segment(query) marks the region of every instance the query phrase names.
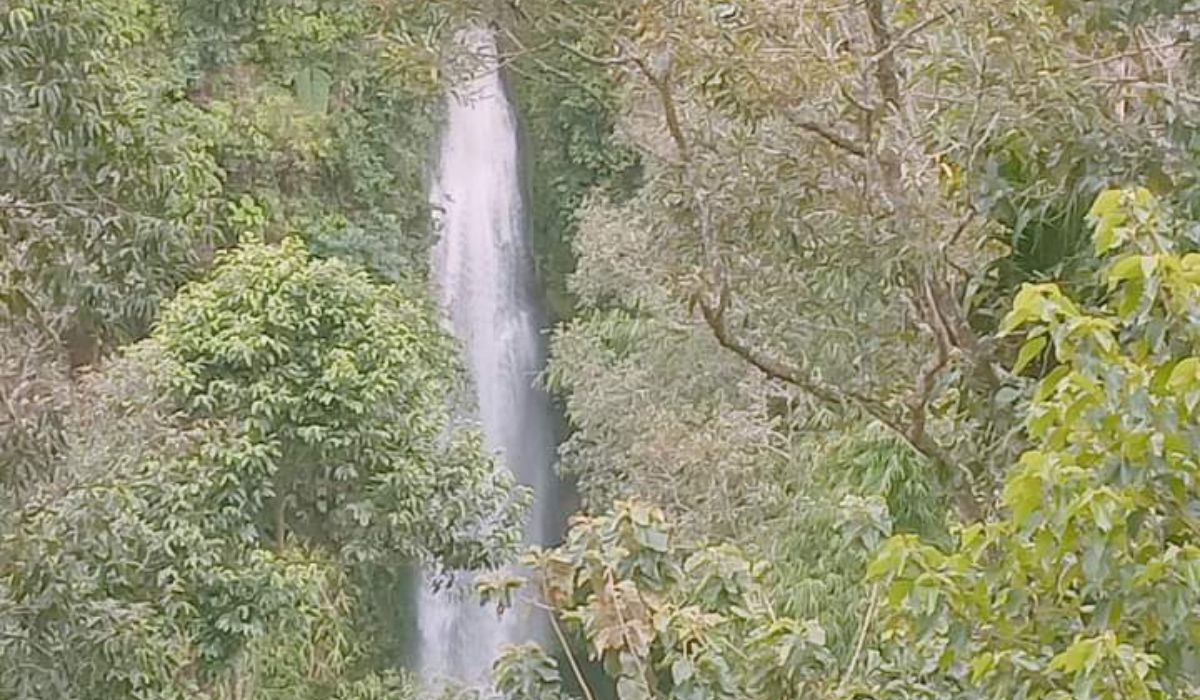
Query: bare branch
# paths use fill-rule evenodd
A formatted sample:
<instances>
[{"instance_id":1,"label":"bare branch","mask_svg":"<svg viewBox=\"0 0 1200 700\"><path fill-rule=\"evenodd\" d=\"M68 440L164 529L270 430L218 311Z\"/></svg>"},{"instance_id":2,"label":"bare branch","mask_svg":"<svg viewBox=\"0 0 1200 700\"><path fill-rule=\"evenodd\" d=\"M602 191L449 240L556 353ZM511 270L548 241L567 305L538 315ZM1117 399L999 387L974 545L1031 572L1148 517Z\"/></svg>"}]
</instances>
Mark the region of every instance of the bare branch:
<instances>
[{"instance_id":1,"label":"bare branch","mask_svg":"<svg viewBox=\"0 0 1200 700\"><path fill-rule=\"evenodd\" d=\"M664 111L664 116L668 130L675 144L681 159L686 162L690 160L690 153L687 141L684 135L669 83L666 78L660 79L650 78L659 95Z\"/></svg>"},{"instance_id":2,"label":"bare branch","mask_svg":"<svg viewBox=\"0 0 1200 700\"><path fill-rule=\"evenodd\" d=\"M595 56L582 51L567 42L560 42L560 46L577 57L596 65L609 66L632 65L647 79L658 94L661 102L668 131L683 161L690 161L690 153L678 114L671 88L669 71L662 74L657 73L651 69L644 59L635 53L625 44L620 44L621 55L610 57Z\"/></svg>"},{"instance_id":3,"label":"bare branch","mask_svg":"<svg viewBox=\"0 0 1200 700\"><path fill-rule=\"evenodd\" d=\"M795 386L826 404L836 407L844 407L852 402L836 390L821 383L790 366L780 361L760 355L731 333L725 320L724 311L719 305L714 307L710 301L701 299L699 303L702 316L720 345L740 357L770 378Z\"/></svg>"},{"instance_id":4,"label":"bare branch","mask_svg":"<svg viewBox=\"0 0 1200 700\"><path fill-rule=\"evenodd\" d=\"M553 65L538 57L536 53L548 47L544 46L533 49L527 48L516 34L507 26L501 28L507 38L518 48L520 52L535 64L538 69L558 79L583 91L596 102L601 105L606 104L606 99L591 86L564 70ZM523 70L514 63L507 65L508 69L529 77L529 72Z\"/></svg>"}]
</instances>

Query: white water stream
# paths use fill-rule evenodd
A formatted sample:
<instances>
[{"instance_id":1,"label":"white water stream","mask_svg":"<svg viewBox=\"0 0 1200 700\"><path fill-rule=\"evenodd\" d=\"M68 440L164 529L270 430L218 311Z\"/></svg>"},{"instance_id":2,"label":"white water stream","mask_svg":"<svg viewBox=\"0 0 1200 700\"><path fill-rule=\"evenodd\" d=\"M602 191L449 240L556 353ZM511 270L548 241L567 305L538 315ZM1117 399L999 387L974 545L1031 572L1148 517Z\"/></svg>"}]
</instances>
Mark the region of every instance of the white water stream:
<instances>
[{"instance_id":1,"label":"white water stream","mask_svg":"<svg viewBox=\"0 0 1200 700\"><path fill-rule=\"evenodd\" d=\"M545 359L539 296L526 230L519 162L517 120L499 74L494 38L487 31L475 30L462 33L460 41L481 59L449 99L438 168L431 195L440 237L433 256L437 290L449 329L463 346L486 444L519 479L534 490L534 505L524 533L527 544L547 544L554 535L557 506L554 415L548 397L534 385ZM538 617L529 610L513 610L498 621L494 610L454 591L437 594L426 591L420 602L421 663L426 678L447 677L467 682L481 681L503 644L539 637Z\"/></svg>"}]
</instances>

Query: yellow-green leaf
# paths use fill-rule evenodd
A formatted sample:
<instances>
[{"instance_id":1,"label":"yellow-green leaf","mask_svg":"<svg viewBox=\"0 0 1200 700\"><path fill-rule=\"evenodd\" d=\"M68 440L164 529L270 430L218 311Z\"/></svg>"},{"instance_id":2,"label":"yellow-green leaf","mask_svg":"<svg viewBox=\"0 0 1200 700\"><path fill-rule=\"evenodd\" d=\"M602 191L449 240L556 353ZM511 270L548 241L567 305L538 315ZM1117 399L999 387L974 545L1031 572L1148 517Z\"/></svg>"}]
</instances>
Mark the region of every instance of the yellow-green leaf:
<instances>
[{"instance_id":1,"label":"yellow-green leaf","mask_svg":"<svg viewBox=\"0 0 1200 700\"><path fill-rule=\"evenodd\" d=\"M1107 279L1110 290L1115 288L1120 282L1143 278L1143 273L1142 256L1134 255L1127 255L1114 262L1108 269Z\"/></svg>"},{"instance_id":2,"label":"yellow-green leaf","mask_svg":"<svg viewBox=\"0 0 1200 700\"><path fill-rule=\"evenodd\" d=\"M1030 339L1021 346L1013 370L1014 374L1019 374L1035 359L1040 356L1047 344L1047 339L1043 334Z\"/></svg>"},{"instance_id":3,"label":"yellow-green leaf","mask_svg":"<svg viewBox=\"0 0 1200 700\"><path fill-rule=\"evenodd\" d=\"M1178 390L1187 388L1191 386L1196 382L1198 370L1200 370L1200 358L1192 357L1184 359L1177 363L1171 371L1167 384L1173 390Z\"/></svg>"},{"instance_id":4,"label":"yellow-green leaf","mask_svg":"<svg viewBox=\"0 0 1200 700\"><path fill-rule=\"evenodd\" d=\"M1123 194L1122 190L1114 188L1106 190L1097 196L1088 215L1098 219L1109 215L1116 212L1120 209Z\"/></svg>"},{"instance_id":5,"label":"yellow-green leaf","mask_svg":"<svg viewBox=\"0 0 1200 700\"><path fill-rule=\"evenodd\" d=\"M1074 674L1093 664L1098 651L1098 639L1083 639L1075 642L1064 651L1053 658L1050 665L1052 669Z\"/></svg>"}]
</instances>

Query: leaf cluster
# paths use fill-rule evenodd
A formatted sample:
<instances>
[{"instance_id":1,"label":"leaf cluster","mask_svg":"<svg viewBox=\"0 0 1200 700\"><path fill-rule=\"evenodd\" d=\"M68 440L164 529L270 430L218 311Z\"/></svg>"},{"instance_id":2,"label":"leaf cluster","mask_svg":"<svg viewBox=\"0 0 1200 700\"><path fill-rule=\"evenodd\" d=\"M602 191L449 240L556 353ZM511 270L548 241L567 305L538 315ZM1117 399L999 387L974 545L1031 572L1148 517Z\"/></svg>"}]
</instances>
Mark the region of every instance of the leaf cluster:
<instances>
[{"instance_id":1,"label":"leaf cluster","mask_svg":"<svg viewBox=\"0 0 1200 700\"><path fill-rule=\"evenodd\" d=\"M617 696L623 700L658 698L792 698L828 685L833 660L825 648L825 631L816 623L775 616L761 586L766 565L749 561L733 546L693 547L683 545L661 511L640 502L618 502L609 515L575 518L565 543L557 549L533 554L529 560L544 603L563 629L586 640L588 652L615 682ZM533 651L514 651L499 662L498 673L511 692L532 683L539 687L555 684L555 671Z\"/></svg>"},{"instance_id":2,"label":"leaf cluster","mask_svg":"<svg viewBox=\"0 0 1200 700\"><path fill-rule=\"evenodd\" d=\"M963 697L1094 698L1188 698L1197 692L1197 637L1192 612L1199 599L1194 498L1197 393L1195 312L1200 295L1200 256L1177 251L1178 223L1147 189L1105 191L1091 208L1096 252L1103 257L1104 303L1093 308L1081 306L1052 284L1026 286L1015 298L1005 330L1027 329L1024 357L1051 351L1057 364L1039 383L1025 422L1033 444L1005 479L1003 518L962 530L958 546L944 552L908 536L891 541L872 568L873 575L886 575L895 615L891 629L897 642L917 644L926 663L922 672L936 676L943 687Z\"/></svg>"}]
</instances>

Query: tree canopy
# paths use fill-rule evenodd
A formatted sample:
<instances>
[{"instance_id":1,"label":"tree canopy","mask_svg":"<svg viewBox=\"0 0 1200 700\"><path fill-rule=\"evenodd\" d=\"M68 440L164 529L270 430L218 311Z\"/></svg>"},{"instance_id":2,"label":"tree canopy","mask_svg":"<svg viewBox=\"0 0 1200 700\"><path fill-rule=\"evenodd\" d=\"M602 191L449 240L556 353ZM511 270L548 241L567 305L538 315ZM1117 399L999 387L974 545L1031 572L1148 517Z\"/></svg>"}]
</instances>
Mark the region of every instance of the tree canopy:
<instances>
[{"instance_id":1,"label":"tree canopy","mask_svg":"<svg viewBox=\"0 0 1200 700\"><path fill-rule=\"evenodd\" d=\"M282 686L296 692L316 692L314 685L346 680L362 640L348 635L348 627L370 602L354 585L356 568L371 563L398 566L420 561L455 569L494 566L516 550L525 501L506 472L495 468L475 436L451 423L451 398L460 386L451 344L438 328L431 307L342 260L313 260L296 238L272 246L250 241L219 255L213 271L167 303L155 331L94 379L99 397L87 409L102 413L69 433L62 477L5 518L11 528L0 540L0 655L5 697L184 697L214 693L213 684Z\"/></svg>"}]
</instances>

